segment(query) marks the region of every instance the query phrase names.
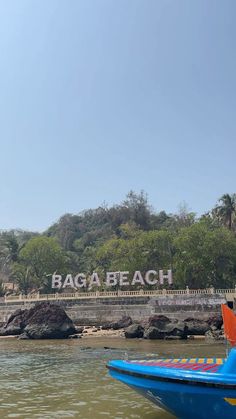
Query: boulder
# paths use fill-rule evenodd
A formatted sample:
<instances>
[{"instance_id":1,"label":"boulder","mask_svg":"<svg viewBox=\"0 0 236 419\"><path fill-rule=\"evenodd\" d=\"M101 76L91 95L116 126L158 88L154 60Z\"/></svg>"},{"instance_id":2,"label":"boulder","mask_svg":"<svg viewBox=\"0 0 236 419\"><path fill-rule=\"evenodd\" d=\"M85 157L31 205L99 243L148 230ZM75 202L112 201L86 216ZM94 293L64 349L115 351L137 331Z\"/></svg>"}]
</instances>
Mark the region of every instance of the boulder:
<instances>
[{"instance_id":1,"label":"boulder","mask_svg":"<svg viewBox=\"0 0 236 419\"><path fill-rule=\"evenodd\" d=\"M223 324L223 319L221 314L215 314L214 316L210 317L207 321L207 322L211 329L215 328L216 329L220 330Z\"/></svg>"},{"instance_id":2,"label":"boulder","mask_svg":"<svg viewBox=\"0 0 236 419\"><path fill-rule=\"evenodd\" d=\"M164 334L157 329L156 327L152 326L148 327L150 328L145 329L144 336L145 339L164 339Z\"/></svg>"},{"instance_id":3,"label":"boulder","mask_svg":"<svg viewBox=\"0 0 236 419\"><path fill-rule=\"evenodd\" d=\"M18 309L10 316L8 320L2 328L1 326L0 332L0 336L16 335L20 335L23 331L26 324L26 319L28 312L28 310L22 310Z\"/></svg>"},{"instance_id":4,"label":"boulder","mask_svg":"<svg viewBox=\"0 0 236 419\"><path fill-rule=\"evenodd\" d=\"M149 326L149 327L145 329L144 336L144 338L149 339L165 339L170 337L170 336L179 338L180 339L186 339L187 337L186 326L184 322L179 322L177 321L172 323L173 322L160 323L158 327L153 326Z\"/></svg>"},{"instance_id":5,"label":"boulder","mask_svg":"<svg viewBox=\"0 0 236 419\"><path fill-rule=\"evenodd\" d=\"M126 328L132 324L132 320L131 317L127 316L123 316L119 321L115 322L114 322L112 326L113 330L116 330Z\"/></svg>"},{"instance_id":6,"label":"boulder","mask_svg":"<svg viewBox=\"0 0 236 419\"><path fill-rule=\"evenodd\" d=\"M26 326L24 330L30 338L35 339L58 339L65 338L76 333L75 327L72 321L65 312L59 305L45 302L34 305L34 307L29 310L27 317L27 322Z\"/></svg>"},{"instance_id":7,"label":"boulder","mask_svg":"<svg viewBox=\"0 0 236 419\"><path fill-rule=\"evenodd\" d=\"M203 319L192 318L188 318L183 321L185 322L187 329L187 334L190 335L205 335L205 334L210 328L209 324L208 324L207 320Z\"/></svg>"},{"instance_id":8,"label":"boulder","mask_svg":"<svg viewBox=\"0 0 236 419\"><path fill-rule=\"evenodd\" d=\"M177 320L171 320L167 317L163 315L153 315L148 319L148 323L147 326L150 327L155 327L163 329L168 324L172 322L177 322Z\"/></svg>"},{"instance_id":9,"label":"boulder","mask_svg":"<svg viewBox=\"0 0 236 419\"><path fill-rule=\"evenodd\" d=\"M9 319L5 326L0 330L0 334L8 335L12 334L19 335L23 334L20 339L24 339L26 334L31 339L55 339L66 338L76 333L76 330L71 319L67 315L63 309L59 305L47 302L44 302L37 304L29 310L17 310Z\"/></svg>"},{"instance_id":10,"label":"boulder","mask_svg":"<svg viewBox=\"0 0 236 419\"><path fill-rule=\"evenodd\" d=\"M144 333L144 328L139 324L133 324L131 325L125 329L125 337L128 338L142 338Z\"/></svg>"}]
</instances>

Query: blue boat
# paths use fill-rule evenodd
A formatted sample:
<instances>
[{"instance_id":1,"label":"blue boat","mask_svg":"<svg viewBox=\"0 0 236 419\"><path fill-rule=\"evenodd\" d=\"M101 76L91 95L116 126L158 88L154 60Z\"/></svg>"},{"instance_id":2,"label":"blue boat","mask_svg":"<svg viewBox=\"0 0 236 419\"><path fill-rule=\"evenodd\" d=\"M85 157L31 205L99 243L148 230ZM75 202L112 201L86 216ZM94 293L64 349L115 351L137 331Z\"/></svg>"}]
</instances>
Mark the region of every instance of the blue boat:
<instances>
[{"instance_id":1,"label":"blue boat","mask_svg":"<svg viewBox=\"0 0 236 419\"><path fill-rule=\"evenodd\" d=\"M111 376L116 379L126 384L153 402L160 407L170 412L178 418L185 419L231 419L236 418L236 349L232 349L227 359L221 358L186 358L174 359L161 358L154 360L113 360L108 363L108 368Z\"/></svg>"},{"instance_id":2,"label":"blue boat","mask_svg":"<svg viewBox=\"0 0 236 419\"><path fill-rule=\"evenodd\" d=\"M108 363L108 368L111 376L116 379L126 384L153 402L160 407L168 411L180 419L236 419L236 318L234 312L229 309L226 305L222 305L222 313L224 325L224 333L232 348L227 358L161 358L153 360L138 360L134 361L122 360L113 360Z\"/></svg>"}]
</instances>

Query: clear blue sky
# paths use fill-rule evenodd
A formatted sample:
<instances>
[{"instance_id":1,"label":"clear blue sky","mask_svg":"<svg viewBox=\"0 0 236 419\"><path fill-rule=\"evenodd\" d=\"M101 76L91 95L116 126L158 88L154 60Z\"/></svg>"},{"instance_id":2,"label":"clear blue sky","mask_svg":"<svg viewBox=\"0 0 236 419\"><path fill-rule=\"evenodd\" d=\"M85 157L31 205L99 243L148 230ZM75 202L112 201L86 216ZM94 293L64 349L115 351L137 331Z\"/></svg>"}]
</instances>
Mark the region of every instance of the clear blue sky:
<instances>
[{"instance_id":1,"label":"clear blue sky","mask_svg":"<svg viewBox=\"0 0 236 419\"><path fill-rule=\"evenodd\" d=\"M202 213L213 207L221 194L236 192L236 42L236 0L64 0L0 0L0 225L1 229L20 228L42 231L66 212L77 213L84 209L97 207L104 201L110 205L120 202L131 188L138 192L143 189L147 192L151 203L156 210L177 211L178 204L185 201L194 212Z\"/></svg>"}]
</instances>

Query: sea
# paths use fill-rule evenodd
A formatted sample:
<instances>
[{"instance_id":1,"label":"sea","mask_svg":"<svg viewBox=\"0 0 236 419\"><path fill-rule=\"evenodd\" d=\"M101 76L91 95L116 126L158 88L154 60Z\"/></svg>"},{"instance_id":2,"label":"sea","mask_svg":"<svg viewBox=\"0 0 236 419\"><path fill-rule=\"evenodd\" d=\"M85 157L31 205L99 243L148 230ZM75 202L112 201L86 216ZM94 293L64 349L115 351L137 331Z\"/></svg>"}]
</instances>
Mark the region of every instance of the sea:
<instances>
[{"instance_id":1,"label":"sea","mask_svg":"<svg viewBox=\"0 0 236 419\"><path fill-rule=\"evenodd\" d=\"M134 419L138 418L149 419L173 419L172 415L162 410L123 384L111 378L106 367L107 362L111 359L139 359L161 357L200 357L225 356L225 344L209 344L202 340L180 341L138 340L134 339L91 337L91 338L63 340L32 340L0 339L0 418L59 419L73 418L90 419Z\"/></svg>"}]
</instances>

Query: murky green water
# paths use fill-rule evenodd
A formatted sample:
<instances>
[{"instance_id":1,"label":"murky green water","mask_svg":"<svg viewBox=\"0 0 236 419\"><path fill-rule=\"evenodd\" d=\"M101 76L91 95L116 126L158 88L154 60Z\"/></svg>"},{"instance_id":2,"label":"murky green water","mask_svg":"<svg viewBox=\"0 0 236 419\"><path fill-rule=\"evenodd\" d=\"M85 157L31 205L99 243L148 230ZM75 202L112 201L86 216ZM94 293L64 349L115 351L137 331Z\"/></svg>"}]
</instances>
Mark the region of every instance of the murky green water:
<instances>
[{"instance_id":1,"label":"murky green water","mask_svg":"<svg viewBox=\"0 0 236 419\"><path fill-rule=\"evenodd\" d=\"M125 419L132 418L159 419L169 419L173 417L159 409L124 385L110 378L105 367L108 360L114 358L134 358L154 355L161 356L224 356L225 350L224 345L208 345L201 341L181 342L169 342L115 339L88 338L90 339L55 341L21 341L6 339L0 341L0 357L1 361L0 380L0 418L31 418L42 418L46 419L67 418L95 419L100 418ZM114 349L103 349L109 347Z\"/></svg>"}]
</instances>

